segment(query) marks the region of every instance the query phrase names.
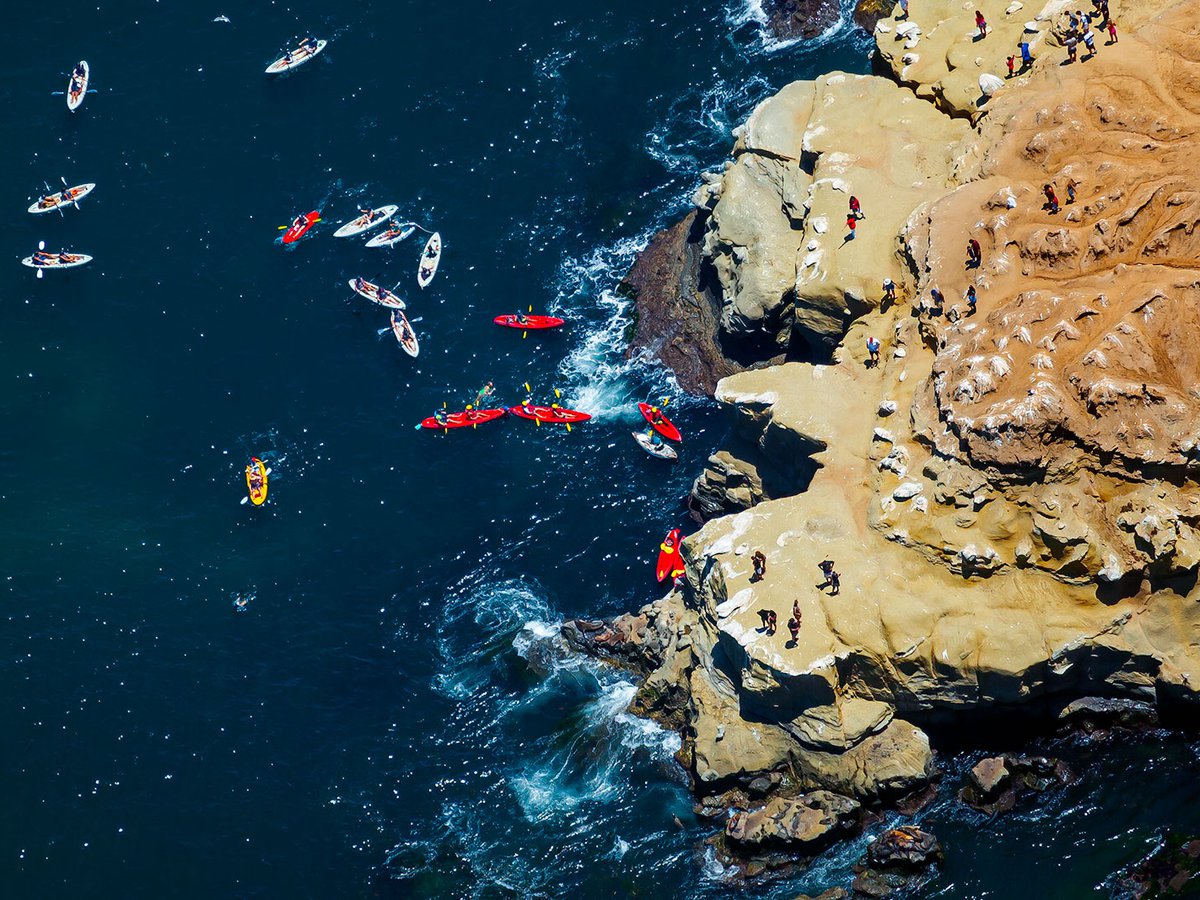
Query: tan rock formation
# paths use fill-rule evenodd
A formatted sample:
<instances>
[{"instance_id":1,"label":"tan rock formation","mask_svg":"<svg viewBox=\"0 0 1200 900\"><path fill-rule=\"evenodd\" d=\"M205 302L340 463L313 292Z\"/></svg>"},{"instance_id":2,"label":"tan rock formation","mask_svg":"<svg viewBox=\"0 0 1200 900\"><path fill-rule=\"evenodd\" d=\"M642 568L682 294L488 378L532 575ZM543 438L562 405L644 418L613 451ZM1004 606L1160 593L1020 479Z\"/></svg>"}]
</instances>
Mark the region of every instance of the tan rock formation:
<instances>
[{"instance_id":1,"label":"tan rock formation","mask_svg":"<svg viewBox=\"0 0 1200 900\"><path fill-rule=\"evenodd\" d=\"M1200 200L1191 184L1200 127L1200 35L1191 5L1152 2L1121 20L1122 41L1085 63L1062 66L1047 42L1034 69L994 93L968 142L959 141L967 126L921 102L864 134L836 110L851 98L874 110L872 97L902 90L842 75L791 87L758 110L744 128L732 174L710 188L713 258L725 253L726 328L764 318L800 247L829 238L815 228L845 185L881 178L893 205L857 188L876 240L869 260L824 262L825 279L809 279L797 262L797 327L818 338L845 335L833 365L787 364L722 379L716 397L732 411L739 441L780 467L820 466L807 489L710 522L684 542L685 583L659 607L670 610L676 642L643 688L643 708L652 710L670 682L690 735L685 752L701 790L717 791L758 771L786 772L790 782L869 799L910 790L931 776L928 740L904 716L919 719L999 706L1059 708L1078 696L1122 697L1162 706L1200 700L1200 607L1196 587L1200 556L1200 344L1191 337L1200 323ZM964 24L974 7L931 1L920 3L922 61L908 61L897 76L947 111L965 112ZM875 310L869 290L886 275L910 285L920 303ZM995 37L1010 42L1002 6L983 4ZM821 561L832 560L841 577L840 594L822 587ZM834 310L858 285L867 296L846 318ZM883 340L880 366L867 367L866 336ZM767 555L766 579L751 583L751 552ZM929 163L923 178L893 173L919 156ZM1052 3L1037 15L1047 35L1060 26ZM983 245L980 267L964 264L970 236ZM783 627L795 604L803 618L796 642ZM759 612L774 609L781 629L767 635ZM1043 208L1046 183L1056 186L1062 209ZM969 286L978 292L974 316L963 297ZM1067 204L1067 182L1077 184L1077 200Z\"/></svg>"},{"instance_id":2,"label":"tan rock formation","mask_svg":"<svg viewBox=\"0 0 1200 900\"><path fill-rule=\"evenodd\" d=\"M721 324L727 334L786 349L794 328L805 342L832 347L841 339L848 320L878 305L883 278L904 279L896 234L917 205L945 194L967 127L946 117L885 78L834 73L813 82L795 82L759 106L739 132L733 160L720 178L710 180L697 194L697 205L711 209L705 250L720 283L724 302ZM866 215L852 241L846 241L848 199L858 195Z\"/></svg>"}]
</instances>

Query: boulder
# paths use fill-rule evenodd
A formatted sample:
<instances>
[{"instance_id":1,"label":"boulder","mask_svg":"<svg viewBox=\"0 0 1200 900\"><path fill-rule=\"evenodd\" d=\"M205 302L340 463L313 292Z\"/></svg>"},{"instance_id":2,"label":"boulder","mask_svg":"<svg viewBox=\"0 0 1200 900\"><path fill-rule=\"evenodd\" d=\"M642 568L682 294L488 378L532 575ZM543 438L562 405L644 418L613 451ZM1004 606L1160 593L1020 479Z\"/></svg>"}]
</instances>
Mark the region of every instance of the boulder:
<instances>
[{"instance_id":1,"label":"boulder","mask_svg":"<svg viewBox=\"0 0 1200 900\"><path fill-rule=\"evenodd\" d=\"M1076 777L1069 767L1059 759L1037 756L1006 755L983 760L973 768L968 783L960 792L960 799L968 805L990 815L1011 810L1024 798L1062 787L1075 781Z\"/></svg>"},{"instance_id":2,"label":"boulder","mask_svg":"<svg viewBox=\"0 0 1200 900\"><path fill-rule=\"evenodd\" d=\"M750 811L740 811L731 816L724 829L728 847L740 854L751 855L758 849L779 849L811 856L855 829L861 807L855 800L826 791L814 791L794 799L774 798L761 807Z\"/></svg>"},{"instance_id":3,"label":"boulder","mask_svg":"<svg viewBox=\"0 0 1200 900\"><path fill-rule=\"evenodd\" d=\"M929 869L944 857L941 847L935 836L915 826L900 826L886 831L868 847L868 851L854 868L855 876L852 887L856 895L871 897L885 897L897 891L911 892L919 889L930 877Z\"/></svg>"}]
</instances>

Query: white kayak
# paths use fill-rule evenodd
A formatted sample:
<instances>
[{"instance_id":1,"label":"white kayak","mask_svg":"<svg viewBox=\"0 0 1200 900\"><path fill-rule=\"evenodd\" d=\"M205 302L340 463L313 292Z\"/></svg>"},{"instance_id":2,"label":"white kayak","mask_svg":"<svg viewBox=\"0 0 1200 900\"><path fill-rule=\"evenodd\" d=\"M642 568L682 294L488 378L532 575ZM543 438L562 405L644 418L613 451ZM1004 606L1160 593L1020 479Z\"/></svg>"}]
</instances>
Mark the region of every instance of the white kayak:
<instances>
[{"instance_id":1,"label":"white kayak","mask_svg":"<svg viewBox=\"0 0 1200 900\"><path fill-rule=\"evenodd\" d=\"M419 344L415 332L403 312L394 309L391 315L391 324L392 330L398 342L404 351L414 358L418 356L419 350Z\"/></svg>"},{"instance_id":2,"label":"white kayak","mask_svg":"<svg viewBox=\"0 0 1200 900\"><path fill-rule=\"evenodd\" d=\"M439 232L435 232L429 239L422 254L417 277L419 286L423 289L432 281L436 273L442 251L442 246Z\"/></svg>"},{"instance_id":3,"label":"white kayak","mask_svg":"<svg viewBox=\"0 0 1200 900\"><path fill-rule=\"evenodd\" d=\"M402 310L406 308L404 301L393 293L386 289L361 279L349 279L348 283L354 291L365 298L388 308ZM358 285L361 280L361 287Z\"/></svg>"},{"instance_id":4,"label":"white kayak","mask_svg":"<svg viewBox=\"0 0 1200 900\"><path fill-rule=\"evenodd\" d=\"M67 253L68 261L62 261L59 254L46 254L50 259L43 262L35 262L35 256L26 257L22 261L23 265L37 269L65 269L84 265L91 262L93 258L88 255Z\"/></svg>"},{"instance_id":5,"label":"white kayak","mask_svg":"<svg viewBox=\"0 0 1200 900\"><path fill-rule=\"evenodd\" d=\"M387 205L372 210L341 226L334 233L333 237L348 237L356 235L375 227L391 218L399 208L395 205Z\"/></svg>"},{"instance_id":6,"label":"white kayak","mask_svg":"<svg viewBox=\"0 0 1200 900\"><path fill-rule=\"evenodd\" d=\"M73 70L66 94L66 101L68 109L73 112L82 104L86 96L90 74L90 70L86 61L80 61L77 68L83 72L78 77Z\"/></svg>"},{"instance_id":7,"label":"white kayak","mask_svg":"<svg viewBox=\"0 0 1200 900\"><path fill-rule=\"evenodd\" d=\"M325 48L327 41L322 39L317 41L315 45L303 44L271 64L265 69L265 74L281 74L296 68L311 60Z\"/></svg>"},{"instance_id":8,"label":"white kayak","mask_svg":"<svg viewBox=\"0 0 1200 900\"><path fill-rule=\"evenodd\" d=\"M632 435L636 442L650 455L661 459L674 460L678 458L677 451L671 446L665 442L655 444L651 436L643 432L633 432Z\"/></svg>"},{"instance_id":9,"label":"white kayak","mask_svg":"<svg viewBox=\"0 0 1200 900\"><path fill-rule=\"evenodd\" d=\"M28 208L28 213L39 214L55 210L63 206L70 207L89 194L96 187L93 182L68 188L63 191L42 197Z\"/></svg>"},{"instance_id":10,"label":"white kayak","mask_svg":"<svg viewBox=\"0 0 1200 900\"><path fill-rule=\"evenodd\" d=\"M366 243L366 247L391 247L409 237L416 229L416 223L408 222L404 223L394 223L385 231L369 239Z\"/></svg>"}]
</instances>

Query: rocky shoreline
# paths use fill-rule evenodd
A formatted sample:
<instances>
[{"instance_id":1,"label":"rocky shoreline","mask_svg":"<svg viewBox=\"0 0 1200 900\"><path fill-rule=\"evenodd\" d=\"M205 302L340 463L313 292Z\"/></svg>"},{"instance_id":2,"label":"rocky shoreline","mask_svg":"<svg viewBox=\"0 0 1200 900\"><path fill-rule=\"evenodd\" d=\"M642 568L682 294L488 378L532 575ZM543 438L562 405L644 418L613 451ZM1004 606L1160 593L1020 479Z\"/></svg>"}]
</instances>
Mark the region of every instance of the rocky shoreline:
<instances>
[{"instance_id":1,"label":"rocky shoreline","mask_svg":"<svg viewBox=\"0 0 1200 900\"><path fill-rule=\"evenodd\" d=\"M1200 617L1195 588L1200 561L1200 364L1192 335L1200 273L1200 204L1189 174L1200 111L1188 96L1200 44L1183 3L1111 4L1121 39L1069 64L1069 4L977 3L989 26L981 37L972 3L913 0L910 14L877 19L877 76L829 75L788 85L737 128L730 162L700 185L690 216L658 237L626 280L639 314L631 352L651 353L677 372L684 388L713 393L734 422L731 443L712 457L693 488L692 513L705 525L683 543L686 572L667 596L614 622L568 622L563 634L573 647L634 670L643 681L632 709L680 731L700 815L724 820L718 854L761 872L764 858L803 856L850 830L863 808L916 806L938 774L927 730L990 715L1083 721L1093 728L1194 724L1200 693ZM1030 790L1068 778L1053 762L1003 757L964 789L964 801L1001 810ZM795 637L767 627L767 610L786 620L792 610L800 621ZM1033 60L1007 77L1007 62L1024 42ZM766 576L756 577L749 557L757 549L767 556ZM840 573L841 591L831 590L822 562ZM864 216L846 216L855 195Z\"/></svg>"}]
</instances>

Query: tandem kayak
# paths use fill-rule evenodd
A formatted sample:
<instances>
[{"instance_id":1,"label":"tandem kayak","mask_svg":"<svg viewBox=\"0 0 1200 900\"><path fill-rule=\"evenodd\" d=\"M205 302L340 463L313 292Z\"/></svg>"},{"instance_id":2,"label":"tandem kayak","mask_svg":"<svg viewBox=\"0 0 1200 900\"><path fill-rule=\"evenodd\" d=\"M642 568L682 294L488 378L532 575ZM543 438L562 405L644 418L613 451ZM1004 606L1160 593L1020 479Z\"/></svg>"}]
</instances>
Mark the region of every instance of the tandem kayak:
<instances>
[{"instance_id":1,"label":"tandem kayak","mask_svg":"<svg viewBox=\"0 0 1200 900\"><path fill-rule=\"evenodd\" d=\"M513 415L532 420L554 424L570 424L589 420L591 415L580 411L558 407L535 406L528 404L510 407L508 412Z\"/></svg>"},{"instance_id":2,"label":"tandem kayak","mask_svg":"<svg viewBox=\"0 0 1200 900\"><path fill-rule=\"evenodd\" d=\"M282 238L283 244L289 244L298 240L311 229L311 227L320 219L320 212L315 210L301 216L297 216L293 221L291 225L285 232Z\"/></svg>"},{"instance_id":3,"label":"tandem kayak","mask_svg":"<svg viewBox=\"0 0 1200 900\"><path fill-rule=\"evenodd\" d=\"M423 289L432 281L439 265L442 248L440 234L436 232L429 238L423 251L417 277L419 286Z\"/></svg>"},{"instance_id":4,"label":"tandem kayak","mask_svg":"<svg viewBox=\"0 0 1200 900\"><path fill-rule=\"evenodd\" d=\"M677 451L670 445L661 441L656 444L648 434L643 432L633 432L632 436L642 449L650 455L659 459L676 460L678 456Z\"/></svg>"},{"instance_id":5,"label":"tandem kayak","mask_svg":"<svg viewBox=\"0 0 1200 900\"><path fill-rule=\"evenodd\" d=\"M89 255L65 253L68 259L64 261L60 259L60 254L46 254L41 257L41 261L35 261L35 256L30 256L22 259L22 264L34 269L70 268L84 265L91 262L93 258Z\"/></svg>"},{"instance_id":6,"label":"tandem kayak","mask_svg":"<svg viewBox=\"0 0 1200 900\"><path fill-rule=\"evenodd\" d=\"M268 489L268 472L263 462L258 457L252 457L250 464L245 467L247 486L251 503L256 506L261 506L265 501Z\"/></svg>"},{"instance_id":7,"label":"tandem kayak","mask_svg":"<svg viewBox=\"0 0 1200 900\"><path fill-rule=\"evenodd\" d=\"M537 315L526 315L522 323L515 314L507 314L494 317L494 321L496 325L526 330L539 330L556 328L565 324L565 320L557 317Z\"/></svg>"},{"instance_id":8,"label":"tandem kayak","mask_svg":"<svg viewBox=\"0 0 1200 900\"><path fill-rule=\"evenodd\" d=\"M467 410L446 415L441 423L434 415L425 419L421 422L421 428L436 430L440 429L445 430L468 427L472 427L501 418L506 414L506 409L495 409Z\"/></svg>"},{"instance_id":9,"label":"tandem kayak","mask_svg":"<svg viewBox=\"0 0 1200 900\"><path fill-rule=\"evenodd\" d=\"M71 75L66 96L66 101L68 109L73 112L81 106L86 96L90 74L90 70L87 62L81 60Z\"/></svg>"},{"instance_id":10,"label":"tandem kayak","mask_svg":"<svg viewBox=\"0 0 1200 900\"><path fill-rule=\"evenodd\" d=\"M67 188L63 191L42 197L28 208L28 213L39 214L58 209L62 206L70 207L88 195L95 187L95 183L88 183Z\"/></svg>"},{"instance_id":11,"label":"tandem kayak","mask_svg":"<svg viewBox=\"0 0 1200 900\"><path fill-rule=\"evenodd\" d=\"M398 211L398 205L386 205L381 207L373 209L353 220L344 224L334 232L333 237L348 237L357 235L387 221Z\"/></svg>"},{"instance_id":12,"label":"tandem kayak","mask_svg":"<svg viewBox=\"0 0 1200 900\"><path fill-rule=\"evenodd\" d=\"M419 344L415 332L404 313L398 310L393 310L391 314L391 327L397 341L405 352L414 358L418 356L419 350Z\"/></svg>"},{"instance_id":13,"label":"tandem kayak","mask_svg":"<svg viewBox=\"0 0 1200 900\"><path fill-rule=\"evenodd\" d=\"M681 433L659 409L647 403L642 402L637 405L640 412L656 431L670 440L681 441L682 437Z\"/></svg>"},{"instance_id":14,"label":"tandem kayak","mask_svg":"<svg viewBox=\"0 0 1200 900\"><path fill-rule=\"evenodd\" d=\"M684 572L684 568L679 548L682 538L680 529L673 529L666 537L661 545L656 568L656 574L658 582L664 582L669 578L673 579Z\"/></svg>"},{"instance_id":15,"label":"tandem kayak","mask_svg":"<svg viewBox=\"0 0 1200 900\"><path fill-rule=\"evenodd\" d=\"M404 223L394 223L383 232L369 239L365 246L373 248L378 247L391 247L409 237L416 229L416 223L406 222Z\"/></svg>"},{"instance_id":16,"label":"tandem kayak","mask_svg":"<svg viewBox=\"0 0 1200 900\"><path fill-rule=\"evenodd\" d=\"M270 75L281 74L296 68L309 61L322 51L327 44L327 40L319 40L314 44L307 42L288 52L265 69L265 73Z\"/></svg>"},{"instance_id":17,"label":"tandem kayak","mask_svg":"<svg viewBox=\"0 0 1200 900\"><path fill-rule=\"evenodd\" d=\"M386 289L359 278L355 278L348 281L349 287L361 296L387 308L401 310L406 308L404 301L392 292Z\"/></svg>"}]
</instances>

